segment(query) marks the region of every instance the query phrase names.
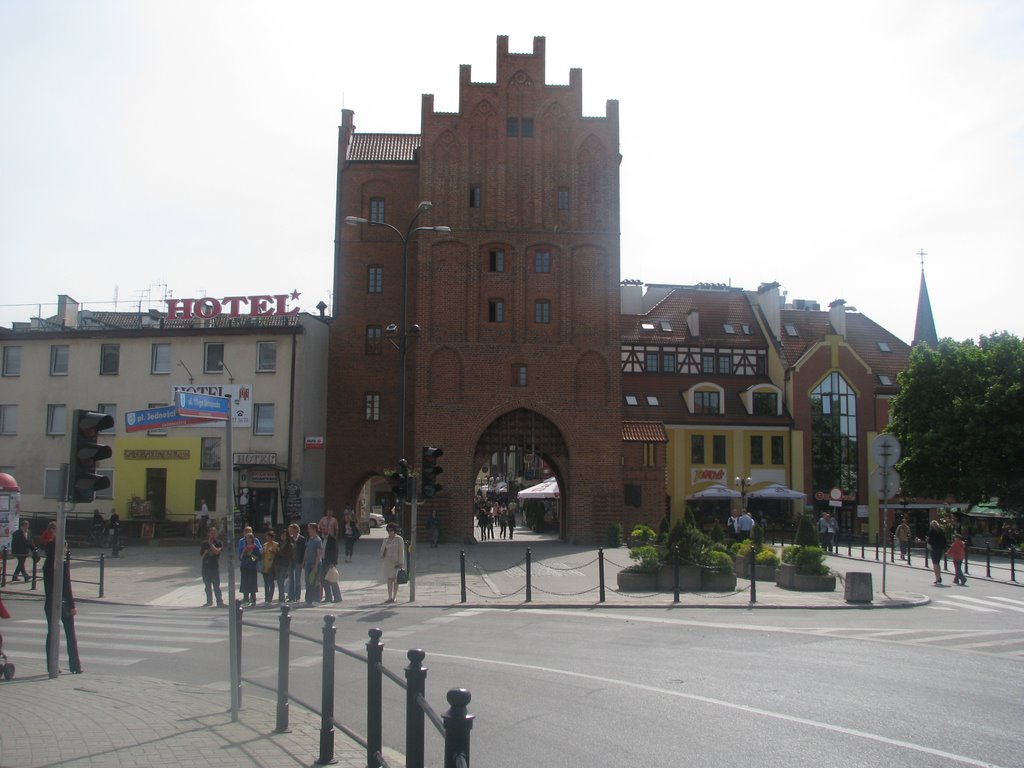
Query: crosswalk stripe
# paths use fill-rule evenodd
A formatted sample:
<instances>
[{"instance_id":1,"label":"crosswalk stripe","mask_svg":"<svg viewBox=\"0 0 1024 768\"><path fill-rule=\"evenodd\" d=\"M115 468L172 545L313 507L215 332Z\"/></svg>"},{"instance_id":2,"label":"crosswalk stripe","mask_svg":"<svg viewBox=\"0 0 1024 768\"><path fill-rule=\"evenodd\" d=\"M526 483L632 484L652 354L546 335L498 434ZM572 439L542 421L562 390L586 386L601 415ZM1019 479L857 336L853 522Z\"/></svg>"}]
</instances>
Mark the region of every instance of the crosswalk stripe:
<instances>
[{"instance_id":1,"label":"crosswalk stripe","mask_svg":"<svg viewBox=\"0 0 1024 768\"><path fill-rule=\"evenodd\" d=\"M951 595L950 598L959 601L963 601L971 603L1013 611L1024 613L1024 606L1010 605L999 602L999 598L995 598L988 596L984 599L963 595ZM987 602L994 599L997 602Z\"/></svg>"},{"instance_id":2,"label":"crosswalk stripe","mask_svg":"<svg viewBox=\"0 0 1024 768\"><path fill-rule=\"evenodd\" d=\"M964 608L978 612L986 612L991 613L1000 612L994 608L988 608L966 604L961 604L944 600L942 601L937 601L950 605L954 605L958 608Z\"/></svg>"}]
</instances>

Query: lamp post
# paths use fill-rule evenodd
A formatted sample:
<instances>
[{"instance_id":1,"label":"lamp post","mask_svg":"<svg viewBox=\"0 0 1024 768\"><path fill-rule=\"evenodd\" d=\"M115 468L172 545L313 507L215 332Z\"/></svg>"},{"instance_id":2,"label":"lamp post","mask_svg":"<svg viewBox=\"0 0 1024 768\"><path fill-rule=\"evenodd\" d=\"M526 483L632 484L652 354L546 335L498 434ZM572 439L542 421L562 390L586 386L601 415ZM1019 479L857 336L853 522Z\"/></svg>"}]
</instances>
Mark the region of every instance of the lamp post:
<instances>
[{"instance_id":1,"label":"lamp post","mask_svg":"<svg viewBox=\"0 0 1024 768\"><path fill-rule=\"evenodd\" d=\"M740 489L741 495L741 516L747 512L747 491L754 481L749 477L742 478L738 476L734 480L735 486ZM750 531L745 531L749 537ZM746 525L745 521L743 524Z\"/></svg>"},{"instance_id":2,"label":"lamp post","mask_svg":"<svg viewBox=\"0 0 1024 768\"><path fill-rule=\"evenodd\" d=\"M396 467L398 462L405 458L406 440L406 386L408 337L419 333L419 327L408 328L408 251L411 238L420 232L433 232L443 234L451 234L450 226L416 226L416 222L422 214L432 209L432 203L428 201L421 201L404 232L388 222L372 220L363 217L347 216L344 221L347 226L367 225L373 227L383 227L395 232L402 244L402 290L400 310L400 323L396 334L398 342L399 360L398 421ZM415 556L416 514L417 508L415 491L411 500L412 506L411 529L409 545L409 568L410 600L415 599Z\"/></svg>"}]
</instances>

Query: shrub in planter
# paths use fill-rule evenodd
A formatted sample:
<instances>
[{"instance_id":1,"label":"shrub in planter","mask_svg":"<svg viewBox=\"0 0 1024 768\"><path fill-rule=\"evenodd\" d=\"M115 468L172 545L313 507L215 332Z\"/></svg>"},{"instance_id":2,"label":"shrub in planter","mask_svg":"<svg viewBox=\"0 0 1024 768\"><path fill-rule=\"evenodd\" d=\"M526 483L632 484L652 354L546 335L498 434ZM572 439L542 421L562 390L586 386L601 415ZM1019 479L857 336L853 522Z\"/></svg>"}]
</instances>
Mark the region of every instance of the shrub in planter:
<instances>
[{"instance_id":1,"label":"shrub in planter","mask_svg":"<svg viewBox=\"0 0 1024 768\"><path fill-rule=\"evenodd\" d=\"M798 573L813 575L826 575L830 572L824 561L824 552L820 546L803 546L798 548L793 558L793 564L796 565Z\"/></svg>"},{"instance_id":2,"label":"shrub in planter","mask_svg":"<svg viewBox=\"0 0 1024 768\"><path fill-rule=\"evenodd\" d=\"M657 549L652 546L647 545L632 548L629 555L635 564L622 570L635 573L653 573L657 572L660 566L660 555Z\"/></svg>"},{"instance_id":3,"label":"shrub in planter","mask_svg":"<svg viewBox=\"0 0 1024 768\"><path fill-rule=\"evenodd\" d=\"M699 564L709 570L724 573L733 573L733 563L732 559L726 551L711 549L704 552Z\"/></svg>"},{"instance_id":4,"label":"shrub in planter","mask_svg":"<svg viewBox=\"0 0 1024 768\"><path fill-rule=\"evenodd\" d=\"M636 546L644 546L656 540L657 536L655 532L650 526L641 523L636 525L632 530L630 536L631 542Z\"/></svg>"},{"instance_id":5,"label":"shrub in planter","mask_svg":"<svg viewBox=\"0 0 1024 768\"><path fill-rule=\"evenodd\" d=\"M669 563L678 563L682 564L699 563L703 553L711 548L711 541L709 537L692 525L686 525L686 515L684 519L676 523L669 532L665 561Z\"/></svg>"},{"instance_id":6,"label":"shrub in planter","mask_svg":"<svg viewBox=\"0 0 1024 768\"><path fill-rule=\"evenodd\" d=\"M800 519L795 536L794 544L798 546L820 546L820 542L817 529L811 516L807 514L803 514Z\"/></svg>"},{"instance_id":7,"label":"shrub in planter","mask_svg":"<svg viewBox=\"0 0 1024 768\"><path fill-rule=\"evenodd\" d=\"M765 566L778 566L780 563L780 558L773 548L769 547L764 547L755 554L755 561L756 565Z\"/></svg>"},{"instance_id":8,"label":"shrub in planter","mask_svg":"<svg viewBox=\"0 0 1024 768\"><path fill-rule=\"evenodd\" d=\"M725 537L722 527L717 519L714 522L709 534L710 539L715 543L724 543Z\"/></svg>"}]
</instances>

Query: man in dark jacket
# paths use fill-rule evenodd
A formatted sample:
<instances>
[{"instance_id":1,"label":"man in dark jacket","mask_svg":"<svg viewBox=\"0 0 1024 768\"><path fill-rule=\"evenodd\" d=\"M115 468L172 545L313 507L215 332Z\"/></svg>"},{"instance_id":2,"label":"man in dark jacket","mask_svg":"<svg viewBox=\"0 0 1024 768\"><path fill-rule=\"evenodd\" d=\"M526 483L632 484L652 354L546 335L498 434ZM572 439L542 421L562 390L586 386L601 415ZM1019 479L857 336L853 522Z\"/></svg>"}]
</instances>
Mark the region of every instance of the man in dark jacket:
<instances>
[{"instance_id":1,"label":"man in dark jacket","mask_svg":"<svg viewBox=\"0 0 1024 768\"><path fill-rule=\"evenodd\" d=\"M18 580L19 573L23 576L24 581L28 582L30 578L25 567L25 563L26 559L31 552L31 547L30 524L28 519L21 519L18 529L12 534L11 541L11 552L17 559L17 563L11 579L12 583Z\"/></svg>"},{"instance_id":2,"label":"man in dark jacket","mask_svg":"<svg viewBox=\"0 0 1024 768\"><path fill-rule=\"evenodd\" d=\"M72 592L70 573L70 562L65 561L63 569L63 581L61 619L65 633L67 648L69 669L74 674L80 674L82 670L78 650L74 619L77 612ZM46 558L43 565L44 605L48 627L46 644L47 666L52 669L51 658L51 634L54 630L51 619L52 596L55 571L55 540L50 538L44 546Z\"/></svg>"},{"instance_id":3,"label":"man in dark jacket","mask_svg":"<svg viewBox=\"0 0 1024 768\"><path fill-rule=\"evenodd\" d=\"M302 535L298 524L293 523L288 526L288 534L292 541L291 554L291 563L288 594L289 601L294 602L300 600L303 581L303 562L305 554L306 538Z\"/></svg>"}]
</instances>

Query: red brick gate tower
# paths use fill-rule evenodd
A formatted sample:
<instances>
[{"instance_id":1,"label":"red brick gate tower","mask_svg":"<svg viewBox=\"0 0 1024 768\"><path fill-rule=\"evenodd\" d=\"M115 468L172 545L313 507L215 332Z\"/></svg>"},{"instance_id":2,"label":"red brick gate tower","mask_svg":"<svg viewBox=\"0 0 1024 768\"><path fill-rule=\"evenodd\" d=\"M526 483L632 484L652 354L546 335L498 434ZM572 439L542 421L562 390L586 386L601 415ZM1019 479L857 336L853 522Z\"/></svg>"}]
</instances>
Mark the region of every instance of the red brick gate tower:
<instances>
[{"instance_id":1,"label":"red brick gate tower","mask_svg":"<svg viewBox=\"0 0 1024 768\"><path fill-rule=\"evenodd\" d=\"M560 536L577 541L602 541L609 523L619 519L622 505L619 346L619 159L617 101L608 101L606 117L583 117L581 70L571 69L569 85L545 85L544 38L535 38L532 54L509 54L507 37L498 37L496 83L473 83L469 65L461 67L459 109L457 113L435 113L431 94L423 96L421 136L359 135L347 111L341 133L336 321L332 329L328 489L342 504L367 477L395 463L397 355L387 347L372 353L368 327L397 322L401 256L399 238L380 227L341 228L345 215L368 217L383 207L385 220L403 229L422 199L434 204L418 223L451 226L452 235L421 234L411 249L409 323L421 326L421 333L410 342L406 457L418 465L421 445L443 445L443 492L420 509L438 508L447 535L458 540L471 533L474 483L482 466L504 465L511 481L527 477L543 458L557 473L564 497ZM373 391L381 394L378 421L367 420ZM383 270L384 294L372 294L375 264Z\"/></svg>"}]
</instances>

